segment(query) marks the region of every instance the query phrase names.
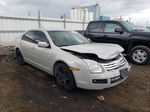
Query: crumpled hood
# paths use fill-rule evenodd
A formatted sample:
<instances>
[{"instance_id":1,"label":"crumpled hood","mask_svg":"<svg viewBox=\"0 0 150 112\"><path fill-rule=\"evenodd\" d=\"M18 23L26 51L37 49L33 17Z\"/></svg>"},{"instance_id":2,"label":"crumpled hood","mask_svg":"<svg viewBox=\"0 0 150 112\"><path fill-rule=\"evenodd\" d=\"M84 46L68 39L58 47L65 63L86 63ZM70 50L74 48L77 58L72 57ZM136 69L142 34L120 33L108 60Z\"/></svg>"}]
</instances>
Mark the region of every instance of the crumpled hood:
<instances>
[{"instance_id":1,"label":"crumpled hood","mask_svg":"<svg viewBox=\"0 0 150 112\"><path fill-rule=\"evenodd\" d=\"M80 53L91 54L96 54L99 58L104 59L106 60L115 58L117 56L124 51L124 49L118 45L114 44L110 44L98 43L89 43L91 44L86 44L76 45L61 47L62 49L67 50L68 50Z\"/></svg>"}]
</instances>

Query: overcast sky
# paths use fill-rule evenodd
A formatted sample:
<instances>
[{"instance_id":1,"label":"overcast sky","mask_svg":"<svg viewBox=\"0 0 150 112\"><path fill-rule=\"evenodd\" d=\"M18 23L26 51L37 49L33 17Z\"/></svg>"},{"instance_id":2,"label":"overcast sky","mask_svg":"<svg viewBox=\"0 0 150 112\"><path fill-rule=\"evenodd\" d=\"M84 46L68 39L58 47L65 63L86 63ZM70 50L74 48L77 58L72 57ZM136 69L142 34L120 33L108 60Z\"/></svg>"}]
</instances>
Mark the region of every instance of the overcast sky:
<instances>
[{"instance_id":1,"label":"overcast sky","mask_svg":"<svg viewBox=\"0 0 150 112\"><path fill-rule=\"evenodd\" d=\"M88 5L98 3L100 3L101 7L101 15L109 16L113 17L117 17L121 16L127 18L125 19L131 18L132 21L140 22L144 20L144 22L149 21L150 21L150 0L0 0L0 15L4 15L2 14L8 15L27 16L29 11L31 12L31 16L37 16L37 10L40 10L43 17L50 17L57 18L66 13L69 18L70 12L70 8L73 7L83 5Z\"/></svg>"}]
</instances>

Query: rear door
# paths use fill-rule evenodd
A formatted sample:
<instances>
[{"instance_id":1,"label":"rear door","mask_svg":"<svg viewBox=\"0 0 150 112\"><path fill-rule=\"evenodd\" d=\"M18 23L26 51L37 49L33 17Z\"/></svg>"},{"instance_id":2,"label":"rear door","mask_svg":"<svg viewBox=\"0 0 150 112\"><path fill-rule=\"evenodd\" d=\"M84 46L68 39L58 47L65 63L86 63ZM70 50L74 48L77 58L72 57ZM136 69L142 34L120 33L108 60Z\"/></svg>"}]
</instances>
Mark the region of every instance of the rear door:
<instances>
[{"instance_id":1,"label":"rear door","mask_svg":"<svg viewBox=\"0 0 150 112\"><path fill-rule=\"evenodd\" d=\"M105 22L92 22L90 23L89 23L86 33L86 35L84 36L86 36L92 40L92 41L97 42L105 42L104 38L104 34Z\"/></svg>"},{"instance_id":2,"label":"rear door","mask_svg":"<svg viewBox=\"0 0 150 112\"><path fill-rule=\"evenodd\" d=\"M21 49L21 51L25 60L30 61L34 59L33 49L34 41L35 43L34 38L34 32L33 31L29 31L23 35L20 45Z\"/></svg>"}]
</instances>

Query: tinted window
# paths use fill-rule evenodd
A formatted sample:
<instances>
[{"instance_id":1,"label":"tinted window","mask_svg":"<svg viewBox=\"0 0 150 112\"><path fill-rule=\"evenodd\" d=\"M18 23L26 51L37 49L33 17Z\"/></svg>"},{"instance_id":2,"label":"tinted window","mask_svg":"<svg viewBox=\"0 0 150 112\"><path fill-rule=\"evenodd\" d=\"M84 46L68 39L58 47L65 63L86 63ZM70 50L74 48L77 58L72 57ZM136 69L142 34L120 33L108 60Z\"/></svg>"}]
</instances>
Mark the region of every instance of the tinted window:
<instances>
[{"instance_id":1,"label":"tinted window","mask_svg":"<svg viewBox=\"0 0 150 112\"><path fill-rule=\"evenodd\" d=\"M115 29L117 28L120 28L120 26L116 24L112 23L106 23L105 29L104 32L111 32L115 33Z\"/></svg>"},{"instance_id":2,"label":"tinted window","mask_svg":"<svg viewBox=\"0 0 150 112\"><path fill-rule=\"evenodd\" d=\"M46 36L43 32L39 31L35 31L35 41L38 42L45 42L49 43L49 42Z\"/></svg>"},{"instance_id":3,"label":"tinted window","mask_svg":"<svg viewBox=\"0 0 150 112\"><path fill-rule=\"evenodd\" d=\"M24 40L30 42L34 42L34 32L30 31L26 33L22 38Z\"/></svg>"},{"instance_id":4,"label":"tinted window","mask_svg":"<svg viewBox=\"0 0 150 112\"><path fill-rule=\"evenodd\" d=\"M106 25L102 22L93 22L89 24L88 30L91 32L103 32L104 30L104 25Z\"/></svg>"}]
</instances>

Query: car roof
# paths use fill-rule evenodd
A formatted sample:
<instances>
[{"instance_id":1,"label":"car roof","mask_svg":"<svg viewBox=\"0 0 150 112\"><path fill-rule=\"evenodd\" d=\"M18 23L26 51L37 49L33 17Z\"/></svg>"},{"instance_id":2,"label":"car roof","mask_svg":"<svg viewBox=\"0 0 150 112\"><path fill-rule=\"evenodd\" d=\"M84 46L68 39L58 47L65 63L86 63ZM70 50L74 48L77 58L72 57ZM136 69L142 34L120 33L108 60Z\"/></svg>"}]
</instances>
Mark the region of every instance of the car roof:
<instances>
[{"instance_id":1,"label":"car roof","mask_svg":"<svg viewBox=\"0 0 150 112\"><path fill-rule=\"evenodd\" d=\"M73 30L67 30L63 29L55 30L50 30L42 28L39 28L35 29L31 29L26 31L40 31L38 30L43 31L75 31Z\"/></svg>"},{"instance_id":2,"label":"car roof","mask_svg":"<svg viewBox=\"0 0 150 112\"><path fill-rule=\"evenodd\" d=\"M49 31L74 31L72 30L46 30Z\"/></svg>"},{"instance_id":3,"label":"car roof","mask_svg":"<svg viewBox=\"0 0 150 112\"><path fill-rule=\"evenodd\" d=\"M121 22L123 21L111 20L98 20L96 21L92 21L89 23L94 22Z\"/></svg>"}]
</instances>

